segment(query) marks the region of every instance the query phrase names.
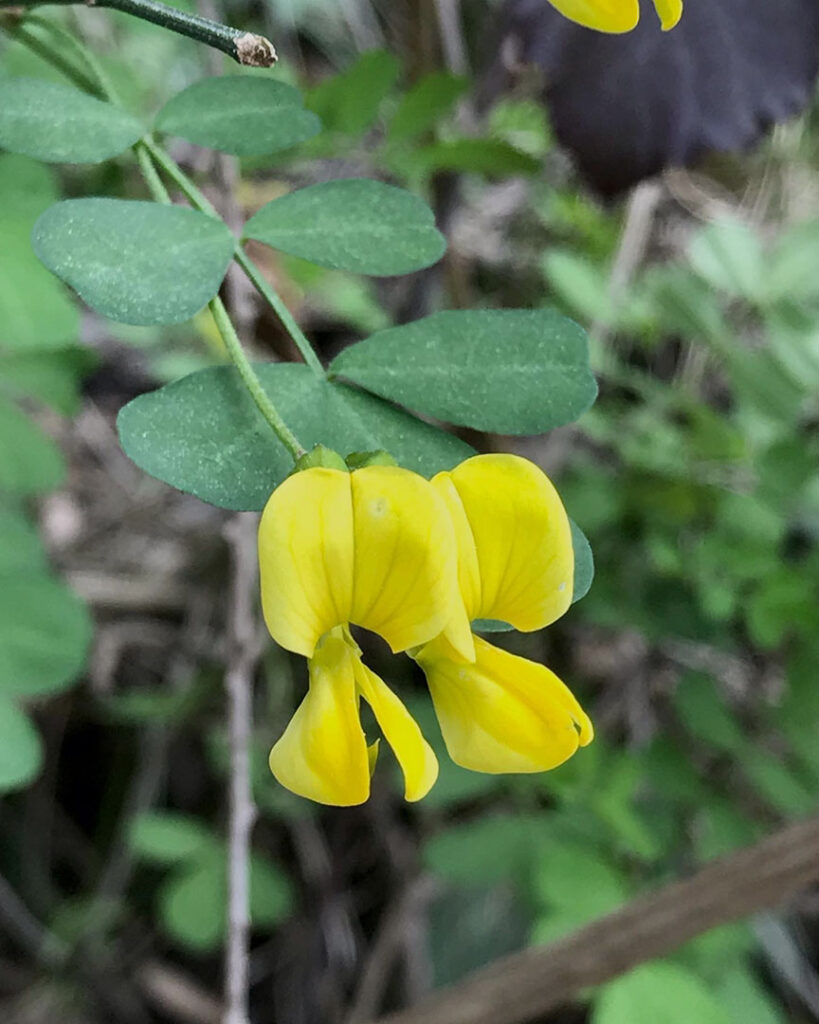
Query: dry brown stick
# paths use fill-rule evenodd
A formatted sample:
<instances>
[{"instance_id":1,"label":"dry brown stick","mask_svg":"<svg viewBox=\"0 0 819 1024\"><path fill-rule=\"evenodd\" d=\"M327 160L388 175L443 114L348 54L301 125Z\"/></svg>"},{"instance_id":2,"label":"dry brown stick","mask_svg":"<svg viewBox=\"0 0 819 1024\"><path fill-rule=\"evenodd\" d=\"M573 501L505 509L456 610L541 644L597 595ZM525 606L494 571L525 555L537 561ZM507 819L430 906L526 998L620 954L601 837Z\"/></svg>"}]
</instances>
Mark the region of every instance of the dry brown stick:
<instances>
[{"instance_id":1,"label":"dry brown stick","mask_svg":"<svg viewBox=\"0 0 819 1024\"><path fill-rule=\"evenodd\" d=\"M249 865L251 834L255 818L250 769L250 749L252 730L252 684L255 665L259 655L255 611L258 572L255 547L256 515L249 513L238 513L224 529L231 548L233 565L230 595L228 664L225 681L227 691L230 762L229 834L228 839L228 930L225 954L225 1003L224 1024L248 1024L250 912L249 907Z\"/></svg>"},{"instance_id":2,"label":"dry brown stick","mask_svg":"<svg viewBox=\"0 0 819 1024\"><path fill-rule=\"evenodd\" d=\"M417 1006L381 1019L379 1024L522 1024L543 1016L575 998L582 989L605 982L646 961L662 956L686 941L721 924L733 922L755 912L778 905L819 879L819 815L785 828L757 844L710 863L694 875L642 897L553 944L505 957L457 984L439 992Z\"/></svg>"}]
</instances>

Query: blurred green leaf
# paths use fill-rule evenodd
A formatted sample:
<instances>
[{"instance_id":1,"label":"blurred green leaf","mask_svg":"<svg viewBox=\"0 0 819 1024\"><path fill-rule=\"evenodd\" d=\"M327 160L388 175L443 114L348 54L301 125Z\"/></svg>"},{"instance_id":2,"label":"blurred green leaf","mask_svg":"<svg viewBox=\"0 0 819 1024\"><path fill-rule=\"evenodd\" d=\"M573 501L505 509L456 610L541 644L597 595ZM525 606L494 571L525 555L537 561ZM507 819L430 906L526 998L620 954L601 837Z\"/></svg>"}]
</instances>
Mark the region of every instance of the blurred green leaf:
<instances>
[{"instance_id":1,"label":"blurred green leaf","mask_svg":"<svg viewBox=\"0 0 819 1024\"><path fill-rule=\"evenodd\" d=\"M527 434L544 432L577 419L594 401L598 388L589 367L587 336L575 323L550 310L443 311L405 325L384 330L344 350L331 364L330 371L353 381L368 390L424 414L473 428L508 434Z\"/></svg>"},{"instance_id":2,"label":"blurred green leaf","mask_svg":"<svg viewBox=\"0 0 819 1024\"><path fill-rule=\"evenodd\" d=\"M226 862L224 849L212 851L199 860L192 860L191 866L174 872L160 890L160 910L163 923L168 933L181 944L198 953L208 953L220 945L225 935L227 896ZM250 865L250 908L253 925L268 930L285 918L292 906L292 890L286 876L272 863L256 855L252 855Z\"/></svg>"},{"instance_id":3,"label":"blurred green leaf","mask_svg":"<svg viewBox=\"0 0 819 1024\"><path fill-rule=\"evenodd\" d=\"M96 163L120 154L138 140L143 133L143 127L134 117L114 105L94 98L73 87L33 78L0 79L0 148L48 162Z\"/></svg>"},{"instance_id":4,"label":"blurred green leaf","mask_svg":"<svg viewBox=\"0 0 819 1024\"><path fill-rule=\"evenodd\" d=\"M203 857L218 848L218 842L210 831L198 819L177 812L156 810L144 812L131 821L129 839L131 848L137 856L157 864L168 865Z\"/></svg>"},{"instance_id":5,"label":"blurred green leaf","mask_svg":"<svg viewBox=\"0 0 819 1024\"><path fill-rule=\"evenodd\" d=\"M468 88L468 78L444 71L436 71L426 75L413 85L402 98L389 122L388 131L389 142L405 142L433 128L452 108L457 100Z\"/></svg>"},{"instance_id":6,"label":"blurred green leaf","mask_svg":"<svg viewBox=\"0 0 819 1024\"><path fill-rule=\"evenodd\" d=\"M752 756L743 760L742 767L743 773L772 808L788 816L796 816L809 814L816 809L816 796L776 755L757 749Z\"/></svg>"},{"instance_id":7,"label":"blurred green leaf","mask_svg":"<svg viewBox=\"0 0 819 1024\"><path fill-rule=\"evenodd\" d=\"M375 121L383 101L396 83L400 69L400 63L393 55L384 51L375 50L364 53L349 69L321 83L309 92L306 101L307 107L319 116L327 130L353 135L364 133Z\"/></svg>"},{"instance_id":8,"label":"blurred green leaf","mask_svg":"<svg viewBox=\"0 0 819 1024\"><path fill-rule=\"evenodd\" d=\"M552 840L539 851L534 878L534 891L543 909L533 936L535 942L549 942L618 907L628 899L630 889L624 877L614 864L603 855L578 842L563 842Z\"/></svg>"},{"instance_id":9,"label":"blurred green leaf","mask_svg":"<svg viewBox=\"0 0 819 1024\"><path fill-rule=\"evenodd\" d=\"M31 237L36 254L48 269L73 287L92 308L112 319L139 325L172 324L188 320L216 295L233 256L235 239L223 223L187 207L104 198L69 199L50 208L38 219Z\"/></svg>"},{"instance_id":10,"label":"blurred green leaf","mask_svg":"<svg viewBox=\"0 0 819 1024\"><path fill-rule=\"evenodd\" d=\"M64 415L73 415L78 409L80 401L80 386L82 379L97 363L97 355L91 350L78 345L51 352L24 352L12 354L0 352L0 389L6 389L12 394L37 398Z\"/></svg>"},{"instance_id":11,"label":"blurred green leaf","mask_svg":"<svg viewBox=\"0 0 819 1024\"><path fill-rule=\"evenodd\" d=\"M405 190L364 178L350 178L321 183L297 190L262 207L245 225L244 236L326 267L379 276L400 275L429 266L440 259L446 248L445 239L436 229L434 214L420 199Z\"/></svg>"},{"instance_id":12,"label":"blurred green leaf","mask_svg":"<svg viewBox=\"0 0 819 1024\"><path fill-rule=\"evenodd\" d=\"M7 576L27 573L40 574L47 570L46 556L38 533L34 525L24 516L19 508L7 502L2 502L0 506L0 576Z\"/></svg>"},{"instance_id":13,"label":"blurred green leaf","mask_svg":"<svg viewBox=\"0 0 819 1024\"><path fill-rule=\"evenodd\" d=\"M749 226L740 221L727 218L704 227L690 244L688 254L690 262L695 271L711 286L730 295L741 296L751 302L756 302L763 293L767 271L761 244L757 236Z\"/></svg>"},{"instance_id":14,"label":"blurred green leaf","mask_svg":"<svg viewBox=\"0 0 819 1024\"><path fill-rule=\"evenodd\" d=\"M777 239L766 259L764 295L766 302L774 302L787 298L810 300L819 297L819 280L814 270L819 262L819 220L813 219L796 224Z\"/></svg>"},{"instance_id":15,"label":"blurred green leaf","mask_svg":"<svg viewBox=\"0 0 819 1024\"><path fill-rule=\"evenodd\" d=\"M304 109L302 96L297 90L283 83L271 79L234 75L202 79L172 98L157 115L155 126L160 131L183 138L198 145L241 156L274 153L291 147L317 134L321 129L321 122L312 112Z\"/></svg>"},{"instance_id":16,"label":"blurred green leaf","mask_svg":"<svg viewBox=\"0 0 819 1024\"><path fill-rule=\"evenodd\" d=\"M728 1009L732 1024L789 1024L789 1018L771 993L764 988L753 971L746 967L739 966L726 972L716 982L715 990L722 1004Z\"/></svg>"},{"instance_id":17,"label":"blurred green leaf","mask_svg":"<svg viewBox=\"0 0 819 1024\"><path fill-rule=\"evenodd\" d=\"M59 448L31 419L26 416L13 404L0 395L0 490L25 495L39 494L55 488L62 482L65 472L65 466Z\"/></svg>"},{"instance_id":18,"label":"blurred green leaf","mask_svg":"<svg viewBox=\"0 0 819 1024\"><path fill-rule=\"evenodd\" d=\"M707 744L719 750L736 755L749 747L749 743L733 715L723 702L718 691L718 683L713 678L697 672L687 672L682 677L674 694L674 706L686 728L695 736Z\"/></svg>"},{"instance_id":19,"label":"blurred green leaf","mask_svg":"<svg viewBox=\"0 0 819 1024\"><path fill-rule=\"evenodd\" d=\"M85 606L64 586L55 580L26 573L22 576L5 576L0 582L0 695L38 695L56 692L68 686L82 669L91 635L91 622Z\"/></svg>"},{"instance_id":20,"label":"blurred green leaf","mask_svg":"<svg viewBox=\"0 0 819 1024\"><path fill-rule=\"evenodd\" d=\"M570 520L572 535L572 542L574 554L574 578L572 603L576 603L585 597L591 587L594 577L594 561L592 549L588 540L583 532L574 521Z\"/></svg>"},{"instance_id":21,"label":"blurred green leaf","mask_svg":"<svg viewBox=\"0 0 819 1024\"><path fill-rule=\"evenodd\" d=\"M490 178L495 178L518 175L529 176L537 174L540 169L540 161L501 140L476 138L464 138L438 142L419 148L413 155L415 173L425 176L442 171L480 174Z\"/></svg>"},{"instance_id":22,"label":"blurred green leaf","mask_svg":"<svg viewBox=\"0 0 819 1024\"><path fill-rule=\"evenodd\" d=\"M537 158L544 157L551 145L551 137L544 105L533 99L506 98L497 103L492 109L489 116L489 127L492 135L506 142L517 150Z\"/></svg>"},{"instance_id":23,"label":"blurred green leaf","mask_svg":"<svg viewBox=\"0 0 819 1024\"><path fill-rule=\"evenodd\" d=\"M585 322L611 324L614 318L614 306L610 297L609 274L601 267L595 266L584 257L576 254L572 251L551 248L544 257L542 267L548 283L562 302Z\"/></svg>"},{"instance_id":24,"label":"blurred green leaf","mask_svg":"<svg viewBox=\"0 0 819 1024\"><path fill-rule=\"evenodd\" d=\"M0 694L0 794L26 787L38 774L44 758L43 746L39 734L28 717L15 703ZM3 682L0 678L0 690Z\"/></svg>"},{"instance_id":25,"label":"blurred green leaf","mask_svg":"<svg viewBox=\"0 0 819 1024\"><path fill-rule=\"evenodd\" d=\"M670 962L657 961L641 966L602 987L592 1013L592 1024L695 1024L731 1024L732 1018L728 1010L697 976Z\"/></svg>"},{"instance_id":26,"label":"blurred green leaf","mask_svg":"<svg viewBox=\"0 0 819 1024\"><path fill-rule=\"evenodd\" d=\"M222 367L200 371L135 400L121 410L117 424L124 451L146 472L209 503L236 510L262 508L275 487L292 471L292 460L261 416L232 368ZM387 449L404 466L426 475L450 468L475 452L465 443L365 393L318 378L308 367L298 364L256 364L258 376L284 418L308 449L321 442L344 453Z\"/></svg>"},{"instance_id":27,"label":"blurred green leaf","mask_svg":"<svg viewBox=\"0 0 819 1024\"><path fill-rule=\"evenodd\" d=\"M0 154L0 233L3 243L0 247L0 352L21 353L62 348L76 339L79 326L79 317L75 306L63 288L41 265L33 253L30 236L34 220L57 199L57 194L53 171L28 158L9 154Z\"/></svg>"},{"instance_id":28,"label":"blurred green leaf","mask_svg":"<svg viewBox=\"0 0 819 1024\"><path fill-rule=\"evenodd\" d=\"M545 824L530 816L518 816L498 814L451 826L426 840L423 850L423 860L428 869L448 881L474 886L488 886L506 880L518 883L525 880L534 863L537 849L541 844Z\"/></svg>"}]
</instances>

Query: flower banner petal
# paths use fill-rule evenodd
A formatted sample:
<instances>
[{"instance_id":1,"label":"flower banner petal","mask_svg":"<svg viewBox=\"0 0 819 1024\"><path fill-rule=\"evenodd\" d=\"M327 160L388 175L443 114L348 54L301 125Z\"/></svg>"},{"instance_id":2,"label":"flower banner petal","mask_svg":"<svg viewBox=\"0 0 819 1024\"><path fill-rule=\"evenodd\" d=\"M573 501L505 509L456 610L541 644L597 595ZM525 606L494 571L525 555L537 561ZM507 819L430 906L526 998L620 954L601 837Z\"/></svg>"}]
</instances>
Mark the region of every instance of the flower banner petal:
<instances>
[{"instance_id":1,"label":"flower banner petal","mask_svg":"<svg viewBox=\"0 0 819 1024\"><path fill-rule=\"evenodd\" d=\"M370 760L365 736L360 723L354 668L357 654L336 631L323 641L310 662L310 684L308 692L283 734L271 751L269 762L272 773L281 784L299 795L323 804L349 806L364 803L370 794Z\"/></svg>"},{"instance_id":2,"label":"flower banner petal","mask_svg":"<svg viewBox=\"0 0 819 1024\"><path fill-rule=\"evenodd\" d=\"M356 680L361 694L372 709L379 726L395 754L405 778L405 798L409 801L417 801L428 793L438 776L438 764L434 752L424 738L419 727L397 695L358 658L355 667Z\"/></svg>"},{"instance_id":3,"label":"flower banner petal","mask_svg":"<svg viewBox=\"0 0 819 1024\"><path fill-rule=\"evenodd\" d=\"M453 761L465 768L488 773L535 772L551 769L566 761L581 746L590 743L594 735L591 722L565 684L546 667L497 648L475 637L476 662L470 665L456 662L442 655L436 643L429 644L416 657L425 672L448 751Z\"/></svg>"},{"instance_id":4,"label":"flower banner petal","mask_svg":"<svg viewBox=\"0 0 819 1024\"><path fill-rule=\"evenodd\" d=\"M504 620L523 632L539 629L558 619L570 607L573 590L574 560L569 519L558 494L545 473L527 459L507 454L488 454L470 458L447 474L459 496L472 532L479 568L481 594L478 608L469 608L471 618Z\"/></svg>"},{"instance_id":5,"label":"flower banner petal","mask_svg":"<svg viewBox=\"0 0 819 1024\"><path fill-rule=\"evenodd\" d=\"M274 491L265 508L259 525L259 554L263 613L269 630L275 641L288 650L311 657L321 636L350 617L353 586L353 523L350 473L333 469L313 468L290 476Z\"/></svg>"},{"instance_id":6,"label":"flower banner petal","mask_svg":"<svg viewBox=\"0 0 819 1024\"><path fill-rule=\"evenodd\" d=\"M396 653L427 642L457 620L458 627L452 626L452 643L466 657L472 657L471 635L458 588L456 544L451 521L444 502L429 482L419 475L397 467L372 465L352 473L353 529L355 539L354 580L351 621L381 635Z\"/></svg>"},{"instance_id":7,"label":"flower banner petal","mask_svg":"<svg viewBox=\"0 0 819 1024\"><path fill-rule=\"evenodd\" d=\"M638 0L548 0L566 18L586 27L609 33L622 33L630 31L636 27L640 13Z\"/></svg>"}]
</instances>

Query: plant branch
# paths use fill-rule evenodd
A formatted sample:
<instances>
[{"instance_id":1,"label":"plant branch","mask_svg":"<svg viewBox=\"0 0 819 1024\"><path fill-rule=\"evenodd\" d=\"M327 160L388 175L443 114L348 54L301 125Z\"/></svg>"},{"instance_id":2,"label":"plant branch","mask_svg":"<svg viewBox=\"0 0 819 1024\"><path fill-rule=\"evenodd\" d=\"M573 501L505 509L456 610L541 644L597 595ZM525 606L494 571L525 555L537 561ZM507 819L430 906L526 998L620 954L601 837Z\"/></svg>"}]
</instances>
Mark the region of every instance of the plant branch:
<instances>
[{"instance_id":1,"label":"plant branch","mask_svg":"<svg viewBox=\"0 0 819 1024\"><path fill-rule=\"evenodd\" d=\"M273 44L263 36L243 31L178 9L154 0L0 0L0 8L29 9L47 2L65 6L85 1L86 6L111 8L129 14L195 40L225 53L240 64L255 67L270 67L277 61L277 55Z\"/></svg>"},{"instance_id":2,"label":"plant branch","mask_svg":"<svg viewBox=\"0 0 819 1024\"><path fill-rule=\"evenodd\" d=\"M553 944L505 957L460 982L430 997L417 1006L381 1019L378 1024L521 1024L545 1016L577 997L584 988L605 982L644 962L663 956L694 937L716 927L782 903L819 879L819 815L786 827L757 844L707 864L693 876L646 895Z\"/></svg>"},{"instance_id":3,"label":"plant branch","mask_svg":"<svg viewBox=\"0 0 819 1024\"><path fill-rule=\"evenodd\" d=\"M256 813L252 793L250 763L250 748L252 733L252 680L259 651L254 610L254 600L258 586L256 548L256 516L240 512L224 529L231 551L233 564L230 603L228 666L225 681L227 694L230 761L229 835L228 842L228 929L225 956L225 1003L224 1024L248 1024L250 917L250 851L251 835Z\"/></svg>"}]
</instances>

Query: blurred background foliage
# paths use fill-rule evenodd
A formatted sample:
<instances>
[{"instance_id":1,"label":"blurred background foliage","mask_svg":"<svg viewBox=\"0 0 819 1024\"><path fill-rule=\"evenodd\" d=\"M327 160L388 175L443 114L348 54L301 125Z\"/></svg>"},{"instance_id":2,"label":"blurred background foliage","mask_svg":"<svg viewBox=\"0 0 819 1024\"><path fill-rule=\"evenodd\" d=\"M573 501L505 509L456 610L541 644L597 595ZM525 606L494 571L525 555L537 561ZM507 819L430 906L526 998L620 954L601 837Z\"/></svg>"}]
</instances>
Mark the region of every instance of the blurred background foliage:
<instances>
[{"instance_id":1,"label":"blurred background foliage","mask_svg":"<svg viewBox=\"0 0 819 1024\"><path fill-rule=\"evenodd\" d=\"M550 472L595 550L596 578L588 597L544 635L518 636L509 644L559 670L594 716L598 739L562 768L538 777L490 777L459 770L447 760L428 700L411 668L373 645L372 665L404 694L440 756L441 779L421 805L404 805L388 757L382 757L371 802L356 810L321 810L278 788L267 771L266 754L304 689L301 666L280 651L267 651L256 697L254 780L259 811L252 874L254 1021L353 1023L458 978L505 952L555 939L637 895L816 809L819 763L819 189L816 110L777 129L754 151L667 173L618 202L602 202L582 183L551 135L548 112L525 77L478 116L471 98L481 71L444 70L433 4L374 5L368 0L280 0L267 7L235 0L216 14L274 37L283 58L274 75L301 87L325 131L295 151L243 161L237 198L247 215L291 186L346 175L377 176L410 187L434 202L451 244L442 266L408 278L376 282L258 249L258 257L327 359L361 335L438 308L552 305L589 327L601 398L578 424L526 441L470 434L471 444L524 453ZM13 1022L218 1020L219 947L224 933L226 756L221 687L226 599L225 515L143 476L119 451L112 422L125 400L192 370L224 361L220 342L205 314L177 328L126 328L79 309L30 252L29 232L36 217L60 195L144 195L129 161L53 168L0 152L0 923L0 1006ZM723 927L590 993L554 1024L798 1024L819 1019L819 914L808 898L787 913ZM146 116L202 74L228 69L199 47L137 21L80 7L46 16L85 38L131 111ZM212 154L179 141L173 153L218 199L224 176ZM262 358L293 358L287 339L255 307L245 312ZM6 37L0 44L0 75L60 76ZM478 70L493 11L477 3L466 12L466 55ZM372 968L391 927L395 949L380 978Z\"/></svg>"}]
</instances>

